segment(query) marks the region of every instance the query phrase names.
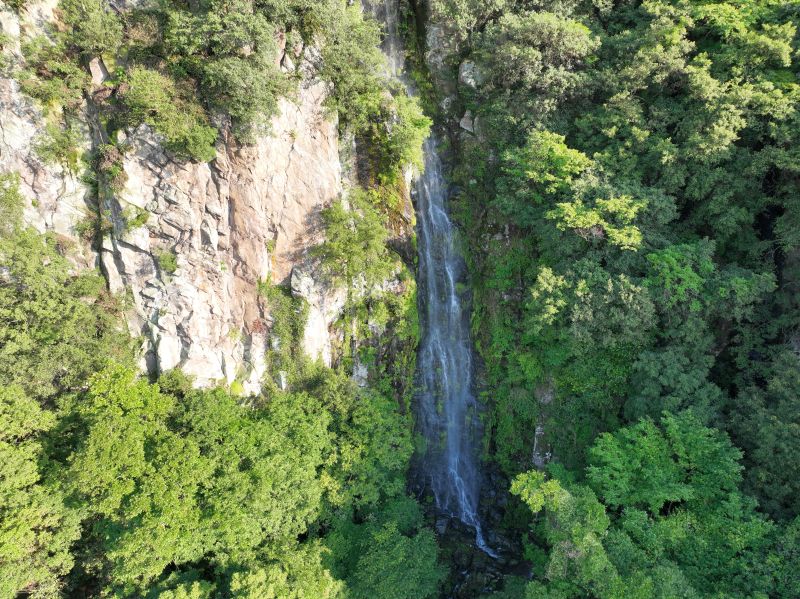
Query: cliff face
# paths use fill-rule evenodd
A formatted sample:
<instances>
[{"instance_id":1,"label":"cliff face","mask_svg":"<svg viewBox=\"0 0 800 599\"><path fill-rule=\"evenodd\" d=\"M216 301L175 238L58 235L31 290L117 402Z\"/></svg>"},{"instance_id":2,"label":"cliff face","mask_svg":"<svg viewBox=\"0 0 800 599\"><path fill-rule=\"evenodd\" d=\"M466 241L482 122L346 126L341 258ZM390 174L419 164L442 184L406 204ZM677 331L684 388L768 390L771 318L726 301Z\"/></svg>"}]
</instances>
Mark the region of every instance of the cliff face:
<instances>
[{"instance_id":1,"label":"cliff face","mask_svg":"<svg viewBox=\"0 0 800 599\"><path fill-rule=\"evenodd\" d=\"M34 148L45 129L45 120L41 109L21 92L18 82L8 75L10 70L21 63L20 39L43 33L47 23L51 21L57 0L48 0L31 6L21 17L0 4L0 33L10 38L2 57L9 65L4 72L0 70L0 172L17 172L20 176L21 190L29 201L25 209L25 222L41 232L51 231L63 238L70 246L70 258L80 266L89 268L95 261L87 243L81 241L75 234L75 225L87 216L87 189L78 175L59 165L48 165L38 158ZM88 130L84 121L85 149L90 147Z\"/></svg>"},{"instance_id":2,"label":"cliff face","mask_svg":"<svg viewBox=\"0 0 800 599\"><path fill-rule=\"evenodd\" d=\"M21 173L21 190L29 202L25 214L26 222L41 231L53 231L63 238L77 267L100 266L113 292L129 294L132 300L127 319L132 333L143 337L143 367L155 372L180 367L201 385L238 380L247 392L258 392L265 367L264 358L271 321L259 289L259 282L291 283L294 293L309 301L310 312L304 340L305 352L331 363L329 327L343 305L343 294L319 283L307 251L320 240L319 212L343 191L337 125L322 109L327 86L305 75L293 100L281 100L279 114L273 119L269 133L245 147L223 133L217 144L217 158L209 163L179 161L166 154L157 137L146 125L128 133L121 145L124 187L103 200L102 210L110 216L111 225L97 254L78 233L79 225L90 213L90 190L64 167L45 164L35 155L35 141L45 127L41 110L20 92L18 84L11 78L0 79L0 171ZM23 17L3 11L0 22L4 34L14 38L41 33L52 16L52 4L32 6ZM86 150L103 143L89 105L84 109ZM95 79L102 80L103 68L95 68Z\"/></svg>"}]
</instances>

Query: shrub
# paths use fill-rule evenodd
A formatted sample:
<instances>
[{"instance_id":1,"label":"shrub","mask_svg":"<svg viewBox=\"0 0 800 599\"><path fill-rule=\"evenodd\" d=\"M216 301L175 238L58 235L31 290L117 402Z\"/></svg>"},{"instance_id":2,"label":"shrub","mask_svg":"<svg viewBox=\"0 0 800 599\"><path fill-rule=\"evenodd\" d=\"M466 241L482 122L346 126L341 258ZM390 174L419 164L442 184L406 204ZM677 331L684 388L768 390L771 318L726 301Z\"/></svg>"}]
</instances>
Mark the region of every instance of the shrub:
<instances>
[{"instance_id":1,"label":"shrub","mask_svg":"<svg viewBox=\"0 0 800 599\"><path fill-rule=\"evenodd\" d=\"M263 57L253 60L246 60L236 57L226 57L207 64L204 69L202 86L210 104L226 111L233 120L238 136L245 140L251 139L258 126L264 124L277 110L277 98L286 91L286 81L275 66L271 58Z\"/></svg>"},{"instance_id":2,"label":"shrub","mask_svg":"<svg viewBox=\"0 0 800 599\"><path fill-rule=\"evenodd\" d=\"M28 66L19 76L20 85L24 93L42 102L46 108L61 107L68 109L77 109L83 101L83 90L90 85L91 79L86 70L70 57L63 41L53 42L45 36L39 36L22 45L22 51Z\"/></svg>"},{"instance_id":3,"label":"shrub","mask_svg":"<svg viewBox=\"0 0 800 599\"><path fill-rule=\"evenodd\" d=\"M171 8L166 13L164 32L164 45L167 52L174 58L177 68L198 80L201 93L208 104L224 111L231 117L237 136L247 139L277 111L277 97L289 91L288 80L275 63L275 57L278 51L275 39L276 22L276 10L270 6L255 7L252 0L234 0L230 2L211 2L204 6L204 11L199 13Z\"/></svg>"},{"instance_id":4,"label":"shrub","mask_svg":"<svg viewBox=\"0 0 800 599\"><path fill-rule=\"evenodd\" d=\"M39 137L34 146L35 153L46 163L51 164L59 164L71 173L77 173L81 154L79 147L80 139L80 132L69 119L64 127L51 123L46 124L45 130Z\"/></svg>"},{"instance_id":5,"label":"shrub","mask_svg":"<svg viewBox=\"0 0 800 599\"><path fill-rule=\"evenodd\" d=\"M430 133L432 122L423 112L417 99L404 95L399 95L395 97L394 112L394 118L391 122L385 142L384 149L389 169L398 169L410 164L420 169L423 169L423 143Z\"/></svg>"},{"instance_id":6,"label":"shrub","mask_svg":"<svg viewBox=\"0 0 800 599\"><path fill-rule=\"evenodd\" d=\"M216 154L214 144L218 133L209 123L203 108L170 78L154 70L136 66L129 75L122 98L129 111L130 124L147 123L166 138L166 148L180 156L206 162L212 160Z\"/></svg>"},{"instance_id":7,"label":"shrub","mask_svg":"<svg viewBox=\"0 0 800 599\"><path fill-rule=\"evenodd\" d=\"M342 11L341 17L331 24L322 54L321 77L333 84L333 90L327 101L328 107L337 112L344 126L349 126L356 131L363 132L369 124L381 111L387 100L385 92L386 61L379 48L381 34L379 25L372 20L364 20L359 7L353 6Z\"/></svg>"},{"instance_id":8,"label":"shrub","mask_svg":"<svg viewBox=\"0 0 800 599\"><path fill-rule=\"evenodd\" d=\"M171 251L165 251L157 254L157 261L160 269L167 274L173 274L178 269L177 258L176 254Z\"/></svg>"},{"instance_id":9,"label":"shrub","mask_svg":"<svg viewBox=\"0 0 800 599\"><path fill-rule=\"evenodd\" d=\"M99 147L96 158L95 165L97 172L100 176L100 180L113 192L119 193L123 190L127 179L127 174L124 169L122 161L122 153L117 146L109 144L105 144Z\"/></svg>"},{"instance_id":10,"label":"shrub","mask_svg":"<svg viewBox=\"0 0 800 599\"><path fill-rule=\"evenodd\" d=\"M149 221L150 213L145 209L134 206L130 206L124 210L123 215L125 222L125 226L126 230L132 230L143 226Z\"/></svg>"},{"instance_id":11,"label":"shrub","mask_svg":"<svg viewBox=\"0 0 800 599\"><path fill-rule=\"evenodd\" d=\"M82 387L90 374L100 369L107 360L119 359L128 362L132 356L130 337L120 328L115 312L117 308L113 299L102 291L105 285L99 273L87 272L76 277L72 272L75 268L59 252L55 238L28 229L17 231L7 236L0 236L0 261L7 269L7 280L14 283L0 286L0 359L6 367L0 373L0 386L19 384L34 398L47 398L63 391Z\"/></svg>"},{"instance_id":12,"label":"shrub","mask_svg":"<svg viewBox=\"0 0 800 599\"><path fill-rule=\"evenodd\" d=\"M19 175L16 173L0 173L0 236L8 234L12 232L19 227L22 222L24 199L19 190Z\"/></svg>"},{"instance_id":13,"label":"shrub","mask_svg":"<svg viewBox=\"0 0 800 599\"><path fill-rule=\"evenodd\" d=\"M9 6L15 11L19 12L27 5L27 0L5 0L5 3Z\"/></svg>"},{"instance_id":14,"label":"shrub","mask_svg":"<svg viewBox=\"0 0 800 599\"><path fill-rule=\"evenodd\" d=\"M121 44L123 30L121 21L105 0L61 0L59 7L63 10L64 21L73 28L69 36L69 42L77 46L84 53L88 55L97 55L107 52L115 53Z\"/></svg>"},{"instance_id":15,"label":"shrub","mask_svg":"<svg viewBox=\"0 0 800 599\"><path fill-rule=\"evenodd\" d=\"M0 33L0 74L6 75L10 74L8 72L12 63L11 59L5 52L12 38L4 33Z\"/></svg>"},{"instance_id":16,"label":"shrub","mask_svg":"<svg viewBox=\"0 0 800 599\"><path fill-rule=\"evenodd\" d=\"M349 208L343 201L339 201L324 210L322 215L326 233L326 241L315 249L316 255L322 260L324 268L333 279L342 281L351 289L356 285L365 284L369 287L381 282L390 275L395 266L395 261L388 249L386 243L389 234L384 225L380 214L372 204L369 194L357 189L352 191L348 199Z\"/></svg>"}]
</instances>

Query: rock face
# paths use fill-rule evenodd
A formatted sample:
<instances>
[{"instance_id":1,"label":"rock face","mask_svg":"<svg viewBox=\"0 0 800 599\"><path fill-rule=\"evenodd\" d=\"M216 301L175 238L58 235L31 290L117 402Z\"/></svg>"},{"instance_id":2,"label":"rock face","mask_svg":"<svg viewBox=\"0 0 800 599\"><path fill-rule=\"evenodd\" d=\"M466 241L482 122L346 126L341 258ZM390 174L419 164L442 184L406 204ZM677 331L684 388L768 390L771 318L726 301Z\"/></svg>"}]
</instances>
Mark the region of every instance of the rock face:
<instances>
[{"instance_id":1,"label":"rock face","mask_svg":"<svg viewBox=\"0 0 800 599\"><path fill-rule=\"evenodd\" d=\"M18 82L5 74L0 74L0 173L17 172L20 176L20 190L27 200L24 216L26 223L41 232L54 232L71 245L70 258L83 268L93 266L96 258L91 252L88 244L80 239L75 230L75 225L91 214L87 204L87 190L77 174L57 164L47 164L38 157L35 148L45 131L45 119L41 110L21 92ZM50 0L30 7L21 17L0 5L0 32L12 40L4 58L14 64L22 60L19 45L20 36L40 34L52 16L57 0ZM85 131L86 147L89 148L88 133L84 115L81 124Z\"/></svg>"},{"instance_id":2,"label":"rock face","mask_svg":"<svg viewBox=\"0 0 800 599\"><path fill-rule=\"evenodd\" d=\"M308 249L320 241L319 213L342 192L336 123L323 117L324 84L311 82L300 89L296 103L282 99L279 114L273 121L270 135L260 138L253 146L241 146L230 138L219 141L216 160L207 164L172 161L166 154L153 133L145 125L130 134L122 164L128 181L114 200L115 232L105 241L100 257L112 291L132 290L136 309L130 320L131 328L149 339L148 368L162 371L179 367L202 385L239 380L247 392L257 392L263 375L269 316L258 290L259 282L288 283L294 267L308 272L304 295L311 305L306 337L316 340L306 345L309 355L331 362L329 342L324 341L332 315L324 300L329 294L309 273ZM133 210L150 214L147 223L134 230L124 231L124 214Z\"/></svg>"},{"instance_id":3,"label":"rock face","mask_svg":"<svg viewBox=\"0 0 800 599\"><path fill-rule=\"evenodd\" d=\"M475 89L483 83L484 79L483 75L478 69L475 63L471 61L464 61L459 65L458 76L458 80L460 85L473 89Z\"/></svg>"},{"instance_id":4,"label":"rock face","mask_svg":"<svg viewBox=\"0 0 800 599\"><path fill-rule=\"evenodd\" d=\"M202 386L239 381L246 392L258 393L263 378L270 325L269 308L259 293L259 283L291 284L310 304L304 347L310 356L331 363L329 327L344 303L342 294L326 287L316 273L307 251L321 239L319 211L343 192L337 126L324 112L326 85L305 75L293 102L283 98L269 133L245 147L223 133L217 145L217 158L210 163L178 162L164 151L156 134L145 125L129 132L121 146L125 186L102 206L111 217L113 231L103 239L98 257L76 233L76 224L88 217L87 190L76 176L60 166L45 164L35 156L35 141L44 129L42 113L12 79L0 79L0 171L21 173L22 192L30 201L25 213L26 222L41 231L53 231L69 240L76 264L87 268L99 263L113 293L128 293L133 301L127 317L132 333L143 336L143 368L157 372L179 367ZM55 2L34 6L22 20L9 11L0 13L2 31L11 36L41 33ZM92 76L101 81L106 67L93 63ZM86 118L86 146L90 147L90 118Z\"/></svg>"}]
</instances>

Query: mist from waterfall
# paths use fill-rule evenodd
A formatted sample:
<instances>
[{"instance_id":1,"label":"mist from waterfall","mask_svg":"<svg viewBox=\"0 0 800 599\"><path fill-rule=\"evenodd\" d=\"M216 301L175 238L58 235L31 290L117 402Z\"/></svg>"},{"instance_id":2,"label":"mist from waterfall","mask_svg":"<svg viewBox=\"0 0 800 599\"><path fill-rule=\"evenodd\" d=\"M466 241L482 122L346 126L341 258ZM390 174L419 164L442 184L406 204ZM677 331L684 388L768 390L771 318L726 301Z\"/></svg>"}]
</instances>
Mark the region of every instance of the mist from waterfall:
<instances>
[{"instance_id":1,"label":"mist from waterfall","mask_svg":"<svg viewBox=\"0 0 800 599\"><path fill-rule=\"evenodd\" d=\"M431 137L424 144L424 172L414 181L414 197L416 205L419 261L417 277L423 335L417 361L418 392L416 399L417 430L426 440L425 454L418 456L418 470L433 497L438 510L475 528L477 547L494 556L486 543L478 513L480 478L478 449L480 445L481 429L473 386L473 357L469 325L469 314L460 297L459 284L465 273L465 265L457 246L455 229L447 213L448 191L435 139ZM368 10L385 26L384 51L387 56L390 76L403 80L403 46L398 32L399 0L367 3ZM414 91L406 84L410 95Z\"/></svg>"}]
</instances>

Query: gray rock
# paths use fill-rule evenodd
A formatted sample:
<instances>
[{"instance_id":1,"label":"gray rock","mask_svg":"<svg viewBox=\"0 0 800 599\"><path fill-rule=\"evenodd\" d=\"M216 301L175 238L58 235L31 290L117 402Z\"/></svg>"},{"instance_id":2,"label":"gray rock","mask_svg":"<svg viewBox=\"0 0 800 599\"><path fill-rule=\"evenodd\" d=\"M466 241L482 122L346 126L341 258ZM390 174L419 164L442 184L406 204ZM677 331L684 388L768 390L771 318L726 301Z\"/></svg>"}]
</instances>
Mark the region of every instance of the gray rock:
<instances>
[{"instance_id":1,"label":"gray rock","mask_svg":"<svg viewBox=\"0 0 800 599\"><path fill-rule=\"evenodd\" d=\"M302 342L304 352L313 359L319 359L325 364L330 366L332 362L332 346L331 337L329 332L330 324L336 320L344 307L346 300L346 293L344 289L330 287L316 270L310 261L296 265L291 274L291 287L293 295L306 301L308 305L308 316Z\"/></svg>"},{"instance_id":2,"label":"gray rock","mask_svg":"<svg viewBox=\"0 0 800 599\"><path fill-rule=\"evenodd\" d=\"M94 57L89 63L89 68L92 78L92 82L93 86L98 87L102 86L105 81L109 78L109 74L101 57Z\"/></svg>"},{"instance_id":3,"label":"gray rock","mask_svg":"<svg viewBox=\"0 0 800 599\"><path fill-rule=\"evenodd\" d=\"M435 525L435 529L438 535L442 536L446 534L448 527L449 522L449 518L442 516L436 519Z\"/></svg>"},{"instance_id":4,"label":"gray rock","mask_svg":"<svg viewBox=\"0 0 800 599\"><path fill-rule=\"evenodd\" d=\"M484 83L484 78L482 74L475 63L471 61L464 61L459 66L458 80L461 85L472 89L475 89Z\"/></svg>"},{"instance_id":5,"label":"gray rock","mask_svg":"<svg viewBox=\"0 0 800 599\"><path fill-rule=\"evenodd\" d=\"M474 121L471 110L467 110L461 119L459 123L460 127L465 130L473 134L475 130Z\"/></svg>"}]
</instances>

